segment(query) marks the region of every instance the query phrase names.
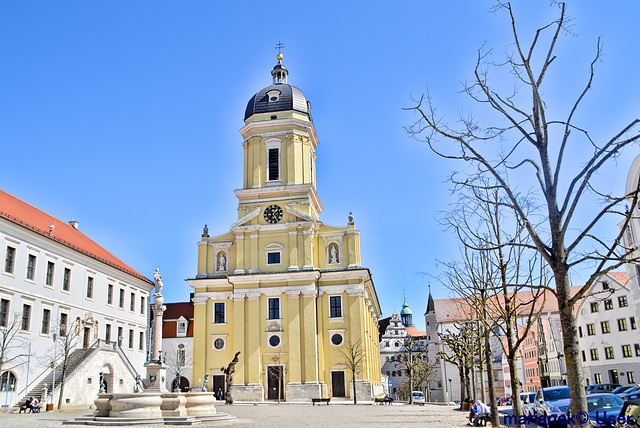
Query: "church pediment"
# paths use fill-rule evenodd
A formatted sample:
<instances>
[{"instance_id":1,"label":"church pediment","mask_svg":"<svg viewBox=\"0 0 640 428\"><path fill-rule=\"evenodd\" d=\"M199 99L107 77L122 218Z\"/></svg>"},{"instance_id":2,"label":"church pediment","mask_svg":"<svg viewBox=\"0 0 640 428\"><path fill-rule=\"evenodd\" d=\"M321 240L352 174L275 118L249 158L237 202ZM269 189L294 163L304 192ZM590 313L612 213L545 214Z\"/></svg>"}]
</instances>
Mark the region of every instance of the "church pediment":
<instances>
[{"instance_id":1,"label":"church pediment","mask_svg":"<svg viewBox=\"0 0 640 428\"><path fill-rule=\"evenodd\" d=\"M295 209L288 205L285 206L285 211L290 214L300 219L314 223L317 223L317 220L312 217L301 212Z\"/></svg>"},{"instance_id":2,"label":"church pediment","mask_svg":"<svg viewBox=\"0 0 640 428\"><path fill-rule=\"evenodd\" d=\"M261 209L258 205L250 212L231 225L232 229L243 225L259 215Z\"/></svg>"}]
</instances>

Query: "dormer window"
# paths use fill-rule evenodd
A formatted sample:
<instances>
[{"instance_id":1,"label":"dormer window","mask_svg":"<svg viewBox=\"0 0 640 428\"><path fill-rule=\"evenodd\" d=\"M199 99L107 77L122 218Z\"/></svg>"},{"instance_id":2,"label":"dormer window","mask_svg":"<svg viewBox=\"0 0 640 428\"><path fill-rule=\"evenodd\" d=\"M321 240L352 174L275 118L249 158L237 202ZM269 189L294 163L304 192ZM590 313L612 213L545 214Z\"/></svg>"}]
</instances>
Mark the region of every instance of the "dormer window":
<instances>
[{"instance_id":1,"label":"dormer window","mask_svg":"<svg viewBox=\"0 0 640 428\"><path fill-rule=\"evenodd\" d=\"M275 89L267 92L267 96L269 101L269 103L276 102L278 102L281 93L279 90L275 90Z\"/></svg>"},{"instance_id":2,"label":"dormer window","mask_svg":"<svg viewBox=\"0 0 640 428\"><path fill-rule=\"evenodd\" d=\"M176 336L179 337L185 337L187 334L188 321L182 316L178 319L177 323L177 327Z\"/></svg>"}]
</instances>

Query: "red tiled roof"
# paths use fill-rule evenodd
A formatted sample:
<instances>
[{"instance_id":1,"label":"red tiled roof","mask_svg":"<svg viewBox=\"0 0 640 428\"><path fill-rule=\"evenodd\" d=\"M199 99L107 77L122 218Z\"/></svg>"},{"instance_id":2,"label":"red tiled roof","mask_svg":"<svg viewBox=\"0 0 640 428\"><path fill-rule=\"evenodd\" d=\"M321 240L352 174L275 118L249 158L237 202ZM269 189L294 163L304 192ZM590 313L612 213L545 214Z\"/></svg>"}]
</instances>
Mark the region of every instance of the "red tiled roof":
<instances>
[{"instance_id":1,"label":"red tiled roof","mask_svg":"<svg viewBox=\"0 0 640 428\"><path fill-rule=\"evenodd\" d=\"M153 285L153 282L139 273L103 248L74 227L9 194L0 189L0 217L68 247L85 255ZM50 225L54 225L54 230L50 231Z\"/></svg>"},{"instance_id":2,"label":"red tiled roof","mask_svg":"<svg viewBox=\"0 0 640 428\"><path fill-rule=\"evenodd\" d=\"M609 272L608 275L609 275L626 286L628 286L627 276L626 272Z\"/></svg>"},{"instance_id":3,"label":"red tiled roof","mask_svg":"<svg viewBox=\"0 0 640 428\"><path fill-rule=\"evenodd\" d=\"M470 319L475 316L473 310L471 310L469 302L462 298L453 298L451 299L445 299L435 300L436 320L439 322L452 322L462 320ZM559 312L557 299L553 293L549 290L545 290L544 297L536 301L536 311L546 312ZM520 291L517 295L517 301L523 303L532 301L532 291ZM571 289L571 295L575 295L582 287L574 285ZM490 296L489 300L496 302L502 294ZM576 304L576 311L579 305L580 304ZM521 309L527 310L526 306Z\"/></svg>"},{"instance_id":4,"label":"red tiled roof","mask_svg":"<svg viewBox=\"0 0 640 428\"><path fill-rule=\"evenodd\" d=\"M180 318L180 316L184 316L187 320L192 321L194 317L194 306L189 302L178 302L176 303L165 303L166 309L164 312L163 317L164 320L176 320Z\"/></svg>"},{"instance_id":5,"label":"red tiled roof","mask_svg":"<svg viewBox=\"0 0 640 428\"><path fill-rule=\"evenodd\" d=\"M417 328L413 327L406 327L406 330L409 335L413 337L422 337L426 336L426 332L420 331Z\"/></svg>"}]
</instances>

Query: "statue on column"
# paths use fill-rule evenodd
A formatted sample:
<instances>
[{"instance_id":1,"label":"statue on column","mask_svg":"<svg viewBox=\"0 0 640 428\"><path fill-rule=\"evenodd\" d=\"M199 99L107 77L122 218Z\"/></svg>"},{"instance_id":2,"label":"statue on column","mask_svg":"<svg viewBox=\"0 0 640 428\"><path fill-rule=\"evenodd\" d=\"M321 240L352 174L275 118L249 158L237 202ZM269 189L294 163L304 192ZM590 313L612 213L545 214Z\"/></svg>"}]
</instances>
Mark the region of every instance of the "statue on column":
<instances>
[{"instance_id":1,"label":"statue on column","mask_svg":"<svg viewBox=\"0 0 640 428\"><path fill-rule=\"evenodd\" d=\"M235 371L235 365L239 362L238 355L242 352L238 351L235 355L233 359L226 368L221 368L221 369L225 375L225 400L226 404L233 404L233 399L231 395L232 381L232 376Z\"/></svg>"},{"instance_id":2,"label":"statue on column","mask_svg":"<svg viewBox=\"0 0 640 428\"><path fill-rule=\"evenodd\" d=\"M163 285L163 281L162 277L160 273L159 267L158 266L155 270L154 275L156 294L161 294L162 292Z\"/></svg>"}]
</instances>

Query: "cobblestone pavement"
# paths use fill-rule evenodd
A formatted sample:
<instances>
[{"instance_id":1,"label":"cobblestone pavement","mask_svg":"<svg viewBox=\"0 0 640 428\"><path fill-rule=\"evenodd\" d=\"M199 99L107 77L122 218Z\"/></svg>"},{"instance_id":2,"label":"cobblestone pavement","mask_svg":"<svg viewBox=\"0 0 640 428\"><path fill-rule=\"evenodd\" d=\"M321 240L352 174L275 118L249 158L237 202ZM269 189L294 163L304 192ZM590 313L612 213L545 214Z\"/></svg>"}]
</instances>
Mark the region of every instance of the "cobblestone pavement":
<instances>
[{"instance_id":1,"label":"cobblestone pavement","mask_svg":"<svg viewBox=\"0 0 640 428\"><path fill-rule=\"evenodd\" d=\"M196 427L234 427L238 428L253 427L316 427L321 428L387 426L393 426L400 423L404 426L439 427L465 427L467 412L456 411L453 407L436 405L412 406L402 404L386 405L359 405L337 404L312 406L307 404L257 404L236 404L232 406L217 406L218 411L235 415L237 421L212 424L201 424ZM44 412L39 414L0 414L0 428L62 428L62 420L69 420L90 414L91 410L85 408L65 411ZM159 426L146 425L146 427L154 428Z\"/></svg>"}]
</instances>

